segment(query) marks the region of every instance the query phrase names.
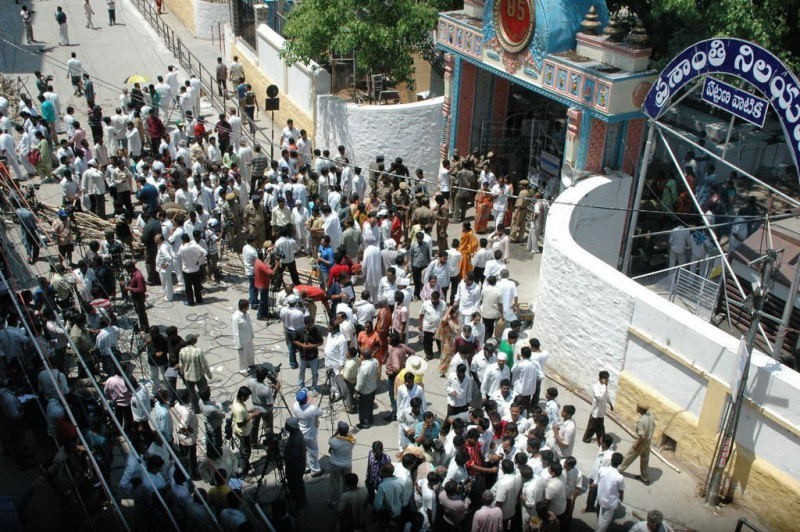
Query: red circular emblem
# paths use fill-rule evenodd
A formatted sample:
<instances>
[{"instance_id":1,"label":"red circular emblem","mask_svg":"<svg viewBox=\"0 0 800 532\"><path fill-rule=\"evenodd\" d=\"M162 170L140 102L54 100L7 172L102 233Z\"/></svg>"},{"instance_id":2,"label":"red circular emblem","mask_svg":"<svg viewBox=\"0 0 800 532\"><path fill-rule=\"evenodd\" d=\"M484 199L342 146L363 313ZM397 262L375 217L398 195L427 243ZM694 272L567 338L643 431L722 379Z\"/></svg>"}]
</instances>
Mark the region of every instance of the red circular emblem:
<instances>
[{"instance_id":1,"label":"red circular emblem","mask_svg":"<svg viewBox=\"0 0 800 532\"><path fill-rule=\"evenodd\" d=\"M500 44L509 52L516 53L527 47L533 34L535 23L535 18L532 0L496 0L494 7L494 19Z\"/></svg>"}]
</instances>

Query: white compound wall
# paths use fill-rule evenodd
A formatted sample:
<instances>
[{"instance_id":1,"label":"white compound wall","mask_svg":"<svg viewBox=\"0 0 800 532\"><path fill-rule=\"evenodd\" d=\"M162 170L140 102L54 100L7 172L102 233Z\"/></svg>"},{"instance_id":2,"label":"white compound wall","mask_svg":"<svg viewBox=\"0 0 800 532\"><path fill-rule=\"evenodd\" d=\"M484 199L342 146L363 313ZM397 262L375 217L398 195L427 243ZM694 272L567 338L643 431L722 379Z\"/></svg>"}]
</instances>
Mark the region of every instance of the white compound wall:
<instances>
[{"instance_id":1,"label":"white compound wall","mask_svg":"<svg viewBox=\"0 0 800 532\"><path fill-rule=\"evenodd\" d=\"M441 128L443 97L407 104L381 105L363 105L346 102L336 96L318 96L316 146L321 149L330 149L334 154L337 146L344 145L353 162L365 170L377 155L385 155L387 164L400 156L413 175L416 168L422 168L426 177L434 181L439 164L439 148Z\"/></svg>"},{"instance_id":2,"label":"white compound wall","mask_svg":"<svg viewBox=\"0 0 800 532\"><path fill-rule=\"evenodd\" d=\"M607 200L610 207L627 201L627 195L616 195L619 185L615 178L602 176L585 179L563 192L549 211L533 334L550 354L547 368L562 376L579 389L586 390L595 382L599 371L604 369L610 372L612 394L617 402L631 401L631 397L616 397L620 380L634 379L645 392L659 399L661 409L680 413L699 427L701 418L711 422L711 426L699 428L713 431L719 415L718 390L727 391L737 366L738 339L715 327L632 280L582 247L578 242L590 242L589 248L618 247L621 234L605 230L598 230L586 221L597 215L594 209L586 207ZM737 441L745 450L798 482L800 478L800 460L796 454L800 440L800 374L776 362L761 352L755 352L752 359L746 406L743 410ZM685 442L696 440L684 431L669 436ZM663 430L669 421L662 419L657 430ZM709 399L713 387L717 397Z\"/></svg>"},{"instance_id":3,"label":"white compound wall","mask_svg":"<svg viewBox=\"0 0 800 532\"><path fill-rule=\"evenodd\" d=\"M196 38L201 39L211 40L213 35L217 39L221 38L219 32L221 27L224 33L224 25L230 23L230 6L229 2L209 2L202 0L193 0L194 8L194 33Z\"/></svg>"}]
</instances>

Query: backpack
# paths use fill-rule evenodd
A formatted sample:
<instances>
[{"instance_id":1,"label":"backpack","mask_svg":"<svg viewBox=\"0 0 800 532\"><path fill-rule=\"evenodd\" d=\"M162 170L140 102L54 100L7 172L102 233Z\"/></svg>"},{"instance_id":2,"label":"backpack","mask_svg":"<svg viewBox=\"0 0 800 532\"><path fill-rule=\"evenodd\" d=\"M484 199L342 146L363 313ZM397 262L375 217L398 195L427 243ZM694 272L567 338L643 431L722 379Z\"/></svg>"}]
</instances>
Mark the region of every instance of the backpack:
<instances>
[{"instance_id":1,"label":"backpack","mask_svg":"<svg viewBox=\"0 0 800 532\"><path fill-rule=\"evenodd\" d=\"M27 158L29 163L34 166L38 164L40 162L41 156L41 155L39 151L40 150L34 149L28 153Z\"/></svg>"}]
</instances>

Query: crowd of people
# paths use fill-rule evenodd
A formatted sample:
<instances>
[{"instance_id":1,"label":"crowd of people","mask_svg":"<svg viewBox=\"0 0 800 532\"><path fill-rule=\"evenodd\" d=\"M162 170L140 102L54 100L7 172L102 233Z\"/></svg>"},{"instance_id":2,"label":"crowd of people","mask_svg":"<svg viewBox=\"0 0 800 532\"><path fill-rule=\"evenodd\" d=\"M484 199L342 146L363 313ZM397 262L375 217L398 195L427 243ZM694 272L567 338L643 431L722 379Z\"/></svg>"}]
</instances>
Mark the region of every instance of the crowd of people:
<instances>
[{"instance_id":1,"label":"crowd of people","mask_svg":"<svg viewBox=\"0 0 800 532\"><path fill-rule=\"evenodd\" d=\"M514 246L538 254L550 203L523 180L513 183L493 172L502 165L490 154L445 159L435 177L409 171L400 157L388 163L379 155L365 172L350 162L346 147L321 151L289 119L279 138L280 158L271 161L242 125L253 124L255 101L240 64L217 62L219 90L235 84L239 105L218 116L213 126L201 115L199 79L180 79L173 66L153 86L125 88L111 117L98 105L93 81L73 52L66 67L76 96L85 97L91 141L71 105L63 109L48 77L37 72L38 106L23 96L13 126L6 109L0 117L0 145L17 182L8 187L29 264L40 260L41 234L52 234L59 252L33 292L8 293L0 333L4 369L3 406L4 438L30 428L36 402L42 404L46 431L60 446L53 464L80 463L91 479L86 455L107 457L116 435L127 442L127 463L116 493L133 499L142 519L155 525L176 518L182 526L208 528L208 509L226 530L247 530L243 481L255 473L251 460L253 448L281 449L288 499L278 499L272 510L273 525L291 526L291 514L307 504L304 478L330 477L329 503L337 512L342 530L363 529L375 522L383 530L410 526L412 530L569 530L577 497L587 493L586 511L599 513L599 530L605 530L618 512L625 492L621 472L639 457L642 483L649 484L647 459L655 423L645 404L639 404L638 439L626 458L615 451L602 423L609 403L607 372L600 373L583 442L599 449L594 464L579 464L573 454L577 435L575 405L559 404L557 387L543 388L548 353L524 329L526 317L508 268ZM204 283L229 286L219 266L222 252L241 263L248 290L231 317L232 341L246 383L237 390L229 415L210 391L211 369L196 336L171 326L151 326L147 311L148 291L171 302L182 286L184 305L203 305ZM256 360L255 320L280 320L288 355L283 384L297 389L285 422L276 427L274 411L282 389L275 370ZM373 441L363 477L352 470L355 435L375 426L376 395L386 393L391 407L382 421L397 427L397 461L385 451L396 443ZM150 370L137 381L127 365L114 303L130 298L139 328L134 332ZM55 222L46 228L18 184L32 177L58 183L64 200ZM87 395L83 378L100 382L114 422L89 414L75 423L64 402ZM356 427L335 419L329 442L318 442L321 410L312 399L325 392L359 418ZM85 210L104 220L110 202L115 228L101 241L82 242L73 213ZM425 376L443 378L446 399L425 395ZM6 440L3 447L25 465L23 449ZM135 240L143 245L144 273L136 266ZM40 394L35 402L20 402L20 389ZM656 511L646 530L665 530ZM17 297L27 312L20 318L9 303ZM450 224L460 224L459 238L450 238ZM327 470L320 463L321 449L329 454ZM205 491L192 483L203 479L211 487ZM299 267L298 258L306 256L310 269ZM83 434L97 435L86 449Z\"/></svg>"}]
</instances>

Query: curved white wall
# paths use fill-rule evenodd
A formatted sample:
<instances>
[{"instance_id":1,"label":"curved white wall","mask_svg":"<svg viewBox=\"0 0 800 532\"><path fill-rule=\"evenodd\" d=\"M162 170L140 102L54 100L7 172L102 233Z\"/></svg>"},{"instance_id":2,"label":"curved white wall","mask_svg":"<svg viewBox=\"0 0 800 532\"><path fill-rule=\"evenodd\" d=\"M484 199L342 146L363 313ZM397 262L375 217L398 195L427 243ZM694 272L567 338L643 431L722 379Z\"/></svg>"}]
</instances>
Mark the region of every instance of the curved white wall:
<instances>
[{"instance_id":1,"label":"curved white wall","mask_svg":"<svg viewBox=\"0 0 800 532\"><path fill-rule=\"evenodd\" d=\"M385 154L387 165L397 157L402 157L404 163L412 173L417 168L422 168L427 178L434 180L438 169L443 97L407 104L385 105L362 105L346 102L335 96L319 96L318 101L316 147L334 152L338 145L344 145L353 162L365 169L378 155Z\"/></svg>"},{"instance_id":2,"label":"curved white wall","mask_svg":"<svg viewBox=\"0 0 800 532\"><path fill-rule=\"evenodd\" d=\"M194 0L194 21L195 37L199 39L212 40L212 30L215 38L220 38L218 32L220 22L223 25L230 22L230 6L229 2L220 3L216 2L208 2L201 0Z\"/></svg>"},{"instance_id":3,"label":"curved white wall","mask_svg":"<svg viewBox=\"0 0 800 532\"><path fill-rule=\"evenodd\" d=\"M596 205L599 198L613 196L602 192L617 188L613 178L593 177L580 182L560 195L549 214L542 261L534 333L551 354L548 365L581 389L586 389L596 381L598 371L605 369L611 373L612 393L616 394L617 377L623 369L681 409L699 417L710 378L727 386L736 370L738 339L700 319L625 276L580 246L576 241L587 241L594 233L594 228L584 220L596 214L587 204ZM745 405L736 442L799 481L800 461L794 451L799 443L796 435L773 421L780 418L793 427L800 427L800 374L777 363L762 353L755 352L752 361L747 396L758 406ZM630 332L631 328L674 353L677 360L670 359ZM698 372L708 376L699 379Z\"/></svg>"}]
</instances>

